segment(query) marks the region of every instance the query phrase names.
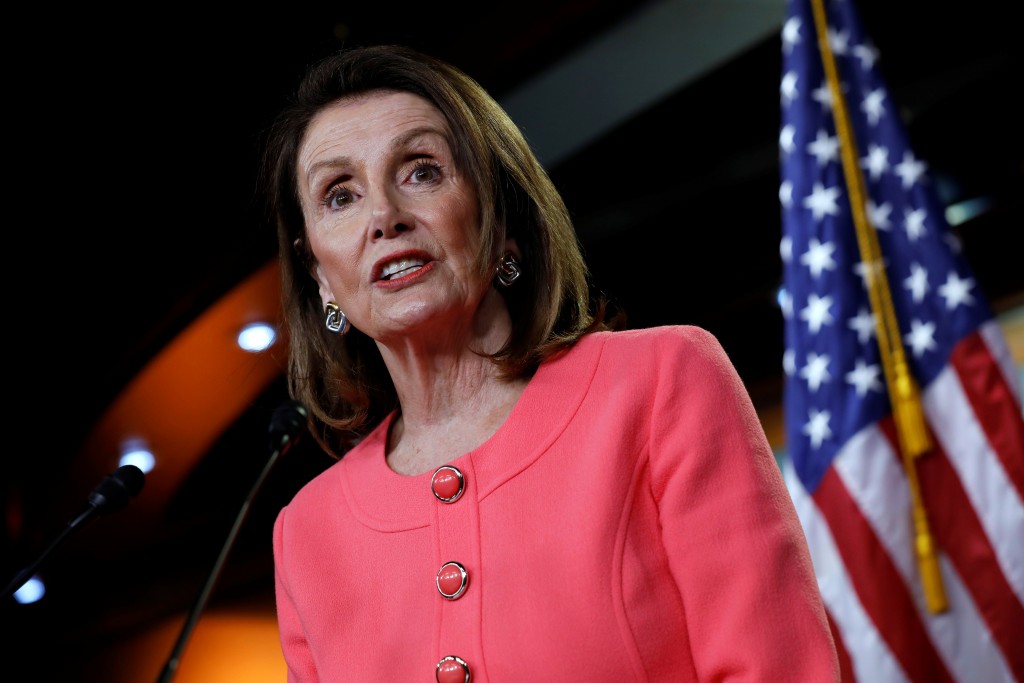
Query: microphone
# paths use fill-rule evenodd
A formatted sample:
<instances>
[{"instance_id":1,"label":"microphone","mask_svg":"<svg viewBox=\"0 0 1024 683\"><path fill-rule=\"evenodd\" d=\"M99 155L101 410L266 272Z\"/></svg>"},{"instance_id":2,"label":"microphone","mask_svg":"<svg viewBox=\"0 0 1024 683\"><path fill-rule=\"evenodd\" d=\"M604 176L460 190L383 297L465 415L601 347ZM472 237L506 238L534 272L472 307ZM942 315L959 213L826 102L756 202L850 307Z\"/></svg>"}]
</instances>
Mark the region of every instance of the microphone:
<instances>
[{"instance_id":1,"label":"microphone","mask_svg":"<svg viewBox=\"0 0 1024 683\"><path fill-rule=\"evenodd\" d=\"M236 540L239 531L247 515L251 503L262 486L267 476L280 457L299 441L307 424L308 410L300 401L289 400L278 407L271 416L268 441L271 452L270 458L244 501L219 555L186 619L185 623L158 680L158 683L169 683L173 678L178 668L183 652L203 610L222 571L225 562Z\"/></svg>"},{"instance_id":2,"label":"microphone","mask_svg":"<svg viewBox=\"0 0 1024 683\"><path fill-rule=\"evenodd\" d=\"M27 581L47 556L75 530L95 518L124 508L132 497L138 495L144 486L145 474L137 466L128 464L120 467L102 480L88 496L88 500L82 511L69 521L66 527L34 561L15 576L2 593L3 598L11 595Z\"/></svg>"},{"instance_id":3,"label":"microphone","mask_svg":"<svg viewBox=\"0 0 1024 683\"><path fill-rule=\"evenodd\" d=\"M96 516L105 514L123 509L131 498L139 494L145 482L145 475L141 469L134 465L128 464L120 467L101 481L89 495L87 504L77 518L69 522L69 526L77 526L89 519Z\"/></svg>"},{"instance_id":4,"label":"microphone","mask_svg":"<svg viewBox=\"0 0 1024 683\"><path fill-rule=\"evenodd\" d=\"M284 455L299 439L304 430L308 416L308 409L300 402L296 400L290 400L278 407L272 415L269 428L269 446L272 451L280 451L279 455Z\"/></svg>"}]
</instances>

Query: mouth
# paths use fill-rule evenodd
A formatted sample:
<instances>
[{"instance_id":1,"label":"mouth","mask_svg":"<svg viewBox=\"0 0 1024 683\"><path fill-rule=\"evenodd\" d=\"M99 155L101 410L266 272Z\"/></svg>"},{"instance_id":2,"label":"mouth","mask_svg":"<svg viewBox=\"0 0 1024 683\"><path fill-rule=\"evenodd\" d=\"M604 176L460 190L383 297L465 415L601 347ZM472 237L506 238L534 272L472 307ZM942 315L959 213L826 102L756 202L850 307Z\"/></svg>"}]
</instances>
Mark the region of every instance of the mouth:
<instances>
[{"instance_id":1,"label":"mouth","mask_svg":"<svg viewBox=\"0 0 1024 683\"><path fill-rule=\"evenodd\" d=\"M396 279L412 273L424 266L426 262L424 259L416 258L403 258L385 263L381 270L379 279L386 281Z\"/></svg>"}]
</instances>

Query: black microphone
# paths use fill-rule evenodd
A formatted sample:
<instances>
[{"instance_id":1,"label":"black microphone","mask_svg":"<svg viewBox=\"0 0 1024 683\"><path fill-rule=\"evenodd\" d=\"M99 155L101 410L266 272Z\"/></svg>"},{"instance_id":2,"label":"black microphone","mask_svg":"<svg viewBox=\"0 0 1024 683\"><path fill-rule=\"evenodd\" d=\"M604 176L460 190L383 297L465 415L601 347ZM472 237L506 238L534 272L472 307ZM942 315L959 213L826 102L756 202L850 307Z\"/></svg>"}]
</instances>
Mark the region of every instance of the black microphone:
<instances>
[{"instance_id":1,"label":"black microphone","mask_svg":"<svg viewBox=\"0 0 1024 683\"><path fill-rule=\"evenodd\" d=\"M159 678L157 683L169 683L173 678L179 666L184 649L213 590L248 512L251 503L262 486L265 479L279 458L300 440L307 424L308 410L300 401L289 400L277 408L272 415L269 428L269 446L271 450L270 457L242 505L234 524L211 571L190 612Z\"/></svg>"},{"instance_id":2,"label":"black microphone","mask_svg":"<svg viewBox=\"0 0 1024 683\"><path fill-rule=\"evenodd\" d=\"M76 526L93 517L124 509L131 498L139 494L145 484L145 475L141 469L134 465L128 464L120 467L101 481L89 495L87 504L77 518L69 522L69 526Z\"/></svg>"},{"instance_id":3,"label":"black microphone","mask_svg":"<svg viewBox=\"0 0 1024 683\"><path fill-rule=\"evenodd\" d=\"M120 467L102 480L88 496L88 501L80 513L70 520L65 528L35 560L15 576L2 593L3 598L11 595L27 581L47 556L75 530L94 518L123 509L131 498L139 494L145 482L145 474L137 466L128 464Z\"/></svg>"},{"instance_id":4,"label":"black microphone","mask_svg":"<svg viewBox=\"0 0 1024 683\"><path fill-rule=\"evenodd\" d=\"M304 430L308 416L308 409L300 402L296 400L290 400L278 407L272 415L269 428L269 446L272 451L280 451L279 455L283 455L298 441Z\"/></svg>"}]
</instances>

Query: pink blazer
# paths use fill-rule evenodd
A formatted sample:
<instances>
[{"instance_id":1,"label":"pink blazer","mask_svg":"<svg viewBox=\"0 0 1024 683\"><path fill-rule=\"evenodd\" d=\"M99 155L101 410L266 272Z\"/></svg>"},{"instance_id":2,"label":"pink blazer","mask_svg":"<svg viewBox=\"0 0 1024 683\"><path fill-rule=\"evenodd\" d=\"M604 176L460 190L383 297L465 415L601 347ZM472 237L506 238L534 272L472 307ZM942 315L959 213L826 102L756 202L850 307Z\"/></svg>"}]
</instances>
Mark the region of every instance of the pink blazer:
<instances>
[{"instance_id":1,"label":"pink blazer","mask_svg":"<svg viewBox=\"0 0 1024 683\"><path fill-rule=\"evenodd\" d=\"M802 531L779 470L747 392L720 344L710 333L690 325L588 334L568 353L541 366L500 430L482 446L450 462L438 475L400 476L386 466L384 448L388 419L334 465L306 485L280 513L273 534L279 631L290 683L361 681L583 682L672 681L839 681L837 657Z\"/></svg>"}]
</instances>

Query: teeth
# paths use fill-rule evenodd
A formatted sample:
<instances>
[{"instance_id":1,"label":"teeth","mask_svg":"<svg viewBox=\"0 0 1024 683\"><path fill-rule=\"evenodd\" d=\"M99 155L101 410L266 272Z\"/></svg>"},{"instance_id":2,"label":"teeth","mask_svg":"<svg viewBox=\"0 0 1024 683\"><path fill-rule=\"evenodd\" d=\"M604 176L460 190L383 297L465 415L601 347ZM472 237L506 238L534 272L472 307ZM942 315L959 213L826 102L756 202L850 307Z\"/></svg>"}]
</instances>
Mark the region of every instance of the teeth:
<instances>
[{"instance_id":1,"label":"teeth","mask_svg":"<svg viewBox=\"0 0 1024 683\"><path fill-rule=\"evenodd\" d=\"M414 270L423 266L425 262L419 259L402 259L386 264L382 270L381 275L381 279L390 279L397 274L407 270Z\"/></svg>"}]
</instances>

